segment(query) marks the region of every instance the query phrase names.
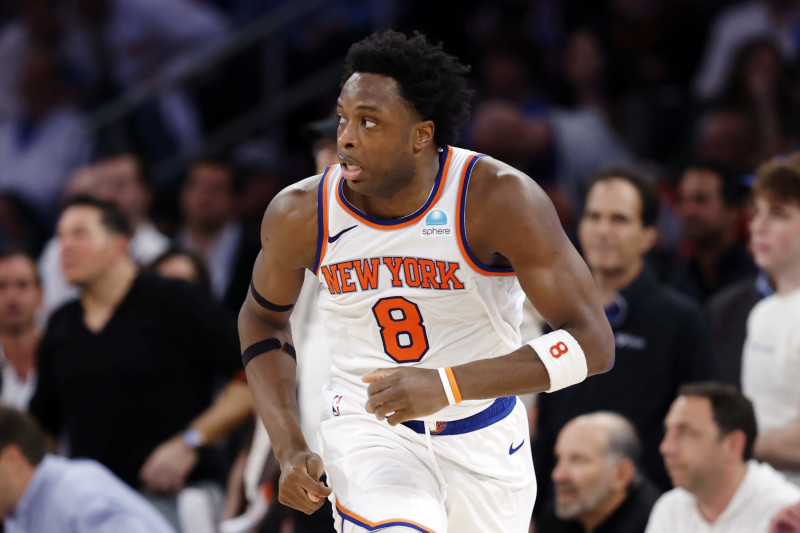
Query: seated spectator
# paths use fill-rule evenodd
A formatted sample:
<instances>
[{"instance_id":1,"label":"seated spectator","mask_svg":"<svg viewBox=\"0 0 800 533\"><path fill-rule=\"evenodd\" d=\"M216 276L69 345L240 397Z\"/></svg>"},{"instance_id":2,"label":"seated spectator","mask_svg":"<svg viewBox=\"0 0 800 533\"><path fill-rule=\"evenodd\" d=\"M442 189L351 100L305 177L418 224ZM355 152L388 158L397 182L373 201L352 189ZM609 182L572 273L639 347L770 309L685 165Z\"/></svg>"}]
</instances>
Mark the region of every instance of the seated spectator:
<instances>
[{"instance_id":1,"label":"seated spectator","mask_svg":"<svg viewBox=\"0 0 800 533\"><path fill-rule=\"evenodd\" d=\"M740 232L742 226L744 198L746 194L740 180L741 176L733 169L713 162L698 161L689 165L683 172L678 187L679 198L677 213L683 224L683 236L687 251L687 259L678 264L672 276L671 285L681 292L704 304L709 297L721 289L739 280L756 275L757 270L750 255L743 244Z\"/></svg>"},{"instance_id":2,"label":"seated spectator","mask_svg":"<svg viewBox=\"0 0 800 533\"><path fill-rule=\"evenodd\" d=\"M790 507L784 509L776 515L771 524L769 533L800 533L800 501L798 503Z\"/></svg>"},{"instance_id":3,"label":"seated spectator","mask_svg":"<svg viewBox=\"0 0 800 533\"><path fill-rule=\"evenodd\" d=\"M148 264L169 247L169 239L160 233L148 217L150 207L152 200L152 193L140 161L134 154L122 153L104 159L89 167L84 167L71 176L64 195L66 199L79 195L89 195L114 203L128 219L133 229L133 236L129 245L129 251L134 262L140 267ZM53 237L47 244L39 259L39 264L45 295L45 309L48 314L67 301L77 297L78 291L66 281L62 272L59 258L60 248L58 237Z\"/></svg>"},{"instance_id":4,"label":"seated spectator","mask_svg":"<svg viewBox=\"0 0 800 533\"><path fill-rule=\"evenodd\" d=\"M769 465L752 460L753 447L756 435L756 422L752 405L733 385L709 382L682 387L665 420L666 433L660 447L667 469L675 487L656 501L645 533L766 532L773 516L782 508L800 500L800 490L789 482Z\"/></svg>"},{"instance_id":5,"label":"seated spectator","mask_svg":"<svg viewBox=\"0 0 800 533\"><path fill-rule=\"evenodd\" d=\"M45 435L39 426L25 413L6 407L0 407L0 520L5 520L5 533L66 532L73 533L175 533L162 516L138 494L119 480L102 465L92 460L70 460L45 453Z\"/></svg>"},{"instance_id":6,"label":"seated spectator","mask_svg":"<svg viewBox=\"0 0 800 533\"><path fill-rule=\"evenodd\" d=\"M623 168L613 168L598 173L590 184L578 234L583 253L599 291L606 313L615 335L615 370L563 390L538 396L537 434L533 452L540 496L546 499L550 491L548 476L553 467L552 452L558 433L565 424L576 416L599 410L607 410L621 414L631 421L643 443L642 469L653 483L662 490L672 487L657 449L663 434L662 421L681 384L713 378L714 371L710 337L701 309L696 303L659 283L645 263L645 255L657 238L658 200L653 186L636 173Z\"/></svg>"},{"instance_id":7,"label":"seated spectator","mask_svg":"<svg viewBox=\"0 0 800 533\"><path fill-rule=\"evenodd\" d=\"M210 278L212 295L234 312L238 312L245 297L249 286L253 263L260 249L260 243L250 243L245 239L243 229L236 212L236 201L240 191L240 177L232 166L222 161L209 159L196 161L189 170L186 182L183 186L180 200L182 219L176 240L180 246L197 254L206 262Z\"/></svg>"},{"instance_id":8,"label":"seated spectator","mask_svg":"<svg viewBox=\"0 0 800 533\"><path fill-rule=\"evenodd\" d=\"M794 154L785 161L778 159L766 163L758 169L753 190L754 214L750 224L752 248L756 263L769 275L774 285L775 293L757 303L749 315L742 364L742 390L753 402L760 432L755 443L754 456L782 470L791 481L800 487L800 372L800 242L800 154Z\"/></svg>"},{"instance_id":9,"label":"seated spectator","mask_svg":"<svg viewBox=\"0 0 800 533\"><path fill-rule=\"evenodd\" d=\"M70 173L88 160L91 150L91 144L82 117L76 108L68 103L66 90L62 80L59 62L54 52L48 48L38 47L30 52L17 85L21 101L21 108L18 114L0 123L0 191L17 193L44 213L54 208L60 190Z\"/></svg>"},{"instance_id":10,"label":"seated spectator","mask_svg":"<svg viewBox=\"0 0 800 533\"><path fill-rule=\"evenodd\" d=\"M652 507L661 493L642 476L639 465L641 446L634 427L622 416L608 412L597 412L572 419L560 432L555 449L557 463L551 477L555 487L555 501L548 504L541 520L537 522L538 528L548 533L643 533Z\"/></svg>"},{"instance_id":11,"label":"seated spectator","mask_svg":"<svg viewBox=\"0 0 800 533\"><path fill-rule=\"evenodd\" d=\"M195 254L173 246L159 256L147 267L147 271L165 278L180 279L196 285L202 288L206 291L210 291L210 283L207 269L201 258Z\"/></svg>"},{"instance_id":12,"label":"seated spectator","mask_svg":"<svg viewBox=\"0 0 800 533\"><path fill-rule=\"evenodd\" d=\"M127 251L131 229L125 216L111 203L89 198L76 198L63 211L56 230L61 242L62 265L66 279L80 288L80 298L65 305L52 315L39 350L39 383L29 408L51 435L66 435L71 456L97 459L128 484L144 493L176 525L177 495L186 485L201 486L210 494L222 498L218 482L224 474L215 449L209 448L249 418L253 402L242 376L238 338L233 318L200 291L184 282L139 274ZM212 402L219 383L226 384Z\"/></svg>"},{"instance_id":13,"label":"seated spectator","mask_svg":"<svg viewBox=\"0 0 800 533\"><path fill-rule=\"evenodd\" d=\"M6 251L0 253L0 368L2 368L2 381L0 385L0 403L25 410L36 388L36 354L42 335L41 329L37 323L35 314L42 301L42 291L35 263L31 257L22 252Z\"/></svg>"}]
</instances>

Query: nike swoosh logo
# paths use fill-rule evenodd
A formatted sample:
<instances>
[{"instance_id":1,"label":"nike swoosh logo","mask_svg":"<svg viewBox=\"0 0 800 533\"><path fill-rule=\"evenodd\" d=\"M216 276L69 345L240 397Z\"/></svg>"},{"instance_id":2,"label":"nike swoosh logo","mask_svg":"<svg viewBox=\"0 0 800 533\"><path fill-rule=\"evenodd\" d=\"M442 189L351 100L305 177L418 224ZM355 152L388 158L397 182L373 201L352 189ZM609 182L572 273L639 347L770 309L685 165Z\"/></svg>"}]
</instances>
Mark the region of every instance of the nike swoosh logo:
<instances>
[{"instance_id":1,"label":"nike swoosh logo","mask_svg":"<svg viewBox=\"0 0 800 533\"><path fill-rule=\"evenodd\" d=\"M523 445L525 441L523 438L523 440L518 447L514 447L512 443L509 449L509 455L511 455L518 451Z\"/></svg>"},{"instance_id":2,"label":"nike swoosh logo","mask_svg":"<svg viewBox=\"0 0 800 533\"><path fill-rule=\"evenodd\" d=\"M337 240L345 233L357 227L357 225L355 225L348 228L345 228L335 235L331 236L328 237L328 243L333 243Z\"/></svg>"}]
</instances>

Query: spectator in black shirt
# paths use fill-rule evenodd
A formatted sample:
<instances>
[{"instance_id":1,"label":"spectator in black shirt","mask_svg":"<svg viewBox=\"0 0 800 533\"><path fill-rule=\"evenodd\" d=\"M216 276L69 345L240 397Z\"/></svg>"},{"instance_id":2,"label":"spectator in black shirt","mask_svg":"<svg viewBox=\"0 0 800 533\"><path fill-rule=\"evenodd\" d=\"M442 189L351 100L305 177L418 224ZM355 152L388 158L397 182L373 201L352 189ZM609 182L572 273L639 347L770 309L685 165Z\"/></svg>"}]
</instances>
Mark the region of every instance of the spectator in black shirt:
<instances>
[{"instance_id":1,"label":"spectator in black shirt","mask_svg":"<svg viewBox=\"0 0 800 533\"><path fill-rule=\"evenodd\" d=\"M643 443L643 472L663 491L671 486L657 447L663 436L662 422L681 384L709 378L715 374L710 334L702 311L697 304L658 283L644 262L644 255L656 241L657 197L651 184L627 169L617 168L599 173L590 184L578 233L584 254L600 292L616 340L616 363L613 371L556 393L539 395L536 439L533 452L541 501L546 501L550 491L548 480L553 466L552 451L557 435L566 422L579 415L599 410L618 412L632 422Z\"/></svg>"},{"instance_id":2,"label":"spectator in black shirt","mask_svg":"<svg viewBox=\"0 0 800 533\"><path fill-rule=\"evenodd\" d=\"M683 223L683 234L686 257L676 265L670 284L679 291L703 304L721 289L737 281L757 275L757 269L743 242L742 236L744 216L742 206L747 190L739 181L740 177L735 170L712 162L696 162L687 167L679 181L677 213Z\"/></svg>"},{"instance_id":3,"label":"spectator in black shirt","mask_svg":"<svg viewBox=\"0 0 800 533\"><path fill-rule=\"evenodd\" d=\"M641 445L633 427L624 417L611 412L599 412L581 416L569 422L559 434L555 449L557 464L551 476L557 497L546 506L544 515L537 525L546 533L643 533L653 506L660 494L639 472Z\"/></svg>"},{"instance_id":4,"label":"spectator in black shirt","mask_svg":"<svg viewBox=\"0 0 800 533\"><path fill-rule=\"evenodd\" d=\"M66 279L80 288L80 299L64 305L50 319L39 353L39 383L29 409L52 435L66 434L72 456L96 459L129 484L148 495L173 496L189 482L218 479L220 473L207 446L224 437L251 415L252 399L242 378L237 335L230 314L196 289L183 282L140 275L126 253L131 230L124 216L110 203L82 197L69 203L59 219L57 231L62 243L61 260ZM224 389L212 403L215 387L226 382Z\"/></svg>"}]
</instances>

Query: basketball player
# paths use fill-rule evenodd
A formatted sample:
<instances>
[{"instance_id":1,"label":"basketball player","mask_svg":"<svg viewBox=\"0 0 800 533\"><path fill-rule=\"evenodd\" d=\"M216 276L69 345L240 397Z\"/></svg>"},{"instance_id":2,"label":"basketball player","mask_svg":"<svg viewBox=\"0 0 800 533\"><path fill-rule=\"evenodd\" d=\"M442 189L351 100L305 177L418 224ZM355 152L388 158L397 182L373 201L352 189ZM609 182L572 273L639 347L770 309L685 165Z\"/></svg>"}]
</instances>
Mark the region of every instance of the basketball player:
<instances>
[{"instance_id":1,"label":"basketball player","mask_svg":"<svg viewBox=\"0 0 800 533\"><path fill-rule=\"evenodd\" d=\"M609 369L613 364L614 341L589 271L560 228L552 203L530 178L497 160L450 146L467 115L469 94L464 77L468 69L420 35L410 38L390 31L356 43L348 53L346 78L338 102L338 164L281 192L267 208L262 227L262 251L255 263L252 286L238 318L244 360L249 382L281 468L279 501L310 514L331 492L339 532L386 531L461 532L527 532L536 489L531 461L526 413L516 394L557 390ZM323 393L329 403L319 429L322 458L310 452L300 430L295 397L295 366L288 318L304 280L305 268L317 274L322 287L319 301L334 367ZM525 293L555 331L524 343L518 332ZM318 481L326 470L331 488Z\"/></svg>"}]
</instances>

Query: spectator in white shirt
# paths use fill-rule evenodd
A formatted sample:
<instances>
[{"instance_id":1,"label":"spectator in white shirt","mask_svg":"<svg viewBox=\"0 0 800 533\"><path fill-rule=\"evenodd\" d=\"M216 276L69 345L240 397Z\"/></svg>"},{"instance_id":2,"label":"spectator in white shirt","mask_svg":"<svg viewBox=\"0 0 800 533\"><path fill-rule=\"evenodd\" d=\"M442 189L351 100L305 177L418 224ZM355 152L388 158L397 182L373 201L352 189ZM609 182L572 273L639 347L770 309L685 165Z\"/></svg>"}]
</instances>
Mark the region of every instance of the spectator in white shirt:
<instances>
[{"instance_id":1,"label":"spectator in white shirt","mask_svg":"<svg viewBox=\"0 0 800 533\"><path fill-rule=\"evenodd\" d=\"M756 433L756 423L752 405L733 385L709 382L682 386L665 420L665 436L660 447L670 477L676 488L664 494L656 503L645 533L749 533L766 532L773 516L782 508L800 500L800 491L769 465L751 460Z\"/></svg>"},{"instance_id":2,"label":"spectator in white shirt","mask_svg":"<svg viewBox=\"0 0 800 533\"><path fill-rule=\"evenodd\" d=\"M0 369L2 369L2 380L0 384L0 403L23 410L27 408L36 386L36 354L43 332L37 323L35 315L42 302L42 291L34 259L24 253L15 251L4 252L0 253Z\"/></svg>"}]
</instances>

